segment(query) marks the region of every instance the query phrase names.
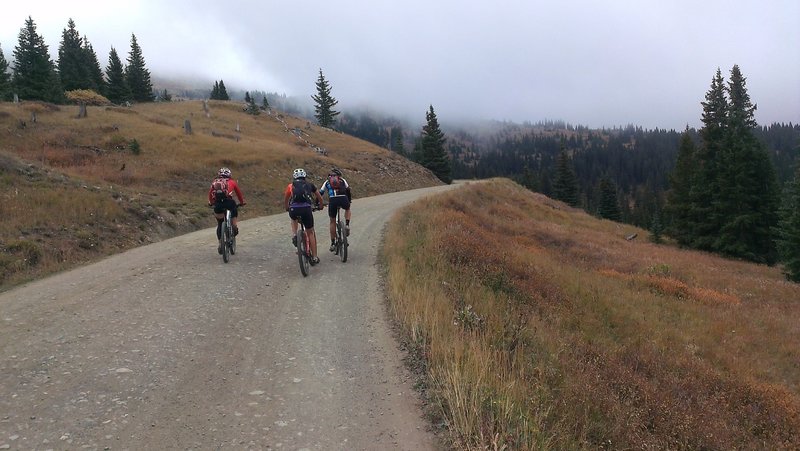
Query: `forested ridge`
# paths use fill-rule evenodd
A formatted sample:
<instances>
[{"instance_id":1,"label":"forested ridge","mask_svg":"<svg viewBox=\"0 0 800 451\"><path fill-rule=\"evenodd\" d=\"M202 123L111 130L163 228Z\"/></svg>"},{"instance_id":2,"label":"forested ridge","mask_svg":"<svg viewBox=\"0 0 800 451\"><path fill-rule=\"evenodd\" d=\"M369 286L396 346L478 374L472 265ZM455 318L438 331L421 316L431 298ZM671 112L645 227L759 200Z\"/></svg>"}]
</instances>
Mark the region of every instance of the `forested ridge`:
<instances>
[{"instance_id":1,"label":"forested ridge","mask_svg":"<svg viewBox=\"0 0 800 451\"><path fill-rule=\"evenodd\" d=\"M596 212L599 201L599 181L606 176L617 184L623 221L642 227L649 228L654 210L664 205L666 192L669 187L668 176L674 168L682 132L663 129L646 129L632 125L616 128L596 129L553 121L547 122L518 124L507 122L487 122L476 131L453 125L441 125L448 139L447 148L451 156L453 179L509 177L531 189L552 197L559 154L563 148L572 159L579 188L579 205L591 212ZM395 118L380 118L374 113L346 114L338 127L344 132L396 151L398 144L398 133L402 133L404 151L413 149L417 133ZM800 124L776 123L754 128L754 134L767 150L775 167L781 185L792 179L793 170L800 155ZM687 132L698 145L700 140L696 129L690 127Z\"/></svg>"}]
</instances>

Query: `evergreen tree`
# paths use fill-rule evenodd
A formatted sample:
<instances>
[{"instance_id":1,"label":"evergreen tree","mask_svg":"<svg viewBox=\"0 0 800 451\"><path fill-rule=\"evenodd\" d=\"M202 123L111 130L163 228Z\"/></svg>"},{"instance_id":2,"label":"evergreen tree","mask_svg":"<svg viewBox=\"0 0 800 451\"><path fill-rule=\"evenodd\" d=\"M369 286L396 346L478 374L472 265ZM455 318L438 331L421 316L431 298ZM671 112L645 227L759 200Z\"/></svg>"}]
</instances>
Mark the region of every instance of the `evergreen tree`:
<instances>
[{"instance_id":1,"label":"evergreen tree","mask_svg":"<svg viewBox=\"0 0 800 451\"><path fill-rule=\"evenodd\" d=\"M692 197L692 187L696 170L696 147L687 127L686 131L682 134L675 166L669 177L670 188L667 197L667 210L669 217L668 233L682 245L690 245L694 239L694 223Z\"/></svg>"},{"instance_id":2,"label":"evergreen tree","mask_svg":"<svg viewBox=\"0 0 800 451\"><path fill-rule=\"evenodd\" d=\"M154 100L152 84L150 78L150 74L146 67L142 51L138 43L134 34L132 34L130 51L128 57L125 69L125 78L131 93L132 100L139 102L150 102Z\"/></svg>"},{"instance_id":3,"label":"evergreen tree","mask_svg":"<svg viewBox=\"0 0 800 451\"><path fill-rule=\"evenodd\" d=\"M782 260L784 263L784 272L789 280L800 283L800 165L799 163L795 173L794 180L787 184L787 188L781 209L781 214L778 244Z\"/></svg>"},{"instance_id":4,"label":"evergreen tree","mask_svg":"<svg viewBox=\"0 0 800 451\"><path fill-rule=\"evenodd\" d=\"M106 90L105 82L100 64L96 54L87 38L84 36L83 41L84 45L83 50L85 65L87 66L88 74L89 88L100 94L105 94Z\"/></svg>"},{"instance_id":5,"label":"evergreen tree","mask_svg":"<svg viewBox=\"0 0 800 451\"><path fill-rule=\"evenodd\" d=\"M321 69L316 83L317 94L311 96L315 103L315 117L320 126L332 128L336 122L336 117L341 113L332 109L339 103L335 98L331 96L331 87L325 78Z\"/></svg>"},{"instance_id":6,"label":"evergreen tree","mask_svg":"<svg viewBox=\"0 0 800 451\"><path fill-rule=\"evenodd\" d=\"M219 82L215 81L210 94L209 99L214 100L219 100L219 91L220 93L219 86Z\"/></svg>"},{"instance_id":7,"label":"evergreen tree","mask_svg":"<svg viewBox=\"0 0 800 451\"><path fill-rule=\"evenodd\" d=\"M754 118L755 107L752 103L746 89L746 79L735 64L728 84L729 102L729 112L726 123L724 145L719 155L719 186L718 206L722 225L714 243L715 250L729 256L770 264L775 263L777 256L772 234L778 219L779 198L774 167L762 145L755 137L753 131L757 125Z\"/></svg>"},{"instance_id":8,"label":"evergreen tree","mask_svg":"<svg viewBox=\"0 0 800 451\"><path fill-rule=\"evenodd\" d=\"M89 67L87 64L83 40L75 27L75 22L70 18L68 22L68 28L63 29L62 38L58 53L58 68L61 79L62 86L65 91L69 91L81 89L90 89L90 82Z\"/></svg>"},{"instance_id":9,"label":"evergreen tree","mask_svg":"<svg viewBox=\"0 0 800 451\"><path fill-rule=\"evenodd\" d=\"M247 103L247 107L246 111L248 114L255 115L260 115L260 111L259 107L255 104L255 99L252 97L246 96L249 97L249 101Z\"/></svg>"},{"instance_id":10,"label":"evergreen tree","mask_svg":"<svg viewBox=\"0 0 800 451\"><path fill-rule=\"evenodd\" d=\"M131 95L126 80L122 63L114 47L111 47L109 55L109 62L106 68L106 74L107 82L105 95L113 104L121 104L131 99Z\"/></svg>"},{"instance_id":11,"label":"evergreen tree","mask_svg":"<svg viewBox=\"0 0 800 451\"><path fill-rule=\"evenodd\" d=\"M613 181L607 177L603 177L600 182L599 188L600 192L600 201L598 211L599 217L615 221L620 221L621 217L621 213L618 198L617 188Z\"/></svg>"},{"instance_id":12,"label":"evergreen tree","mask_svg":"<svg viewBox=\"0 0 800 451\"><path fill-rule=\"evenodd\" d=\"M404 139L403 134L402 127L397 126L392 128L390 133L392 137L392 150L402 156L407 157L407 153L404 147Z\"/></svg>"},{"instance_id":13,"label":"evergreen tree","mask_svg":"<svg viewBox=\"0 0 800 451\"><path fill-rule=\"evenodd\" d=\"M661 215L658 209L656 209L653 215L650 226L649 230L651 235L650 236L652 242L659 244L662 242L663 224L661 220Z\"/></svg>"},{"instance_id":14,"label":"evergreen tree","mask_svg":"<svg viewBox=\"0 0 800 451\"><path fill-rule=\"evenodd\" d=\"M420 164L432 171L439 179L448 184L452 182L450 160L444 146L446 141L444 134L441 130L434 109L431 105L426 115L427 122L422 131L421 148L422 160Z\"/></svg>"},{"instance_id":15,"label":"evergreen tree","mask_svg":"<svg viewBox=\"0 0 800 451\"><path fill-rule=\"evenodd\" d=\"M566 151L562 142L561 150L558 157L556 179L553 188L555 198L573 207L578 205L578 190L577 177L573 168L572 161Z\"/></svg>"},{"instance_id":16,"label":"evergreen tree","mask_svg":"<svg viewBox=\"0 0 800 451\"><path fill-rule=\"evenodd\" d=\"M540 184L535 174L528 165L525 165L522 174L516 180L519 184L531 191L536 192L540 189Z\"/></svg>"},{"instance_id":17,"label":"evergreen tree","mask_svg":"<svg viewBox=\"0 0 800 451\"><path fill-rule=\"evenodd\" d=\"M246 103L250 104L251 102L254 103L252 100L251 95L250 97L249 91L246 91L245 93L245 97L244 99Z\"/></svg>"},{"instance_id":18,"label":"evergreen tree","mask_svg":"<svg viewBox=\"0 0 800 451\"><path fill-rule=\"evenodd\" d=\"M7 70L9 66L7 60L6 60L1 47L0 48L0 101L9 100L11 99L12 92L11 85L11 77Z\"/></svg>"},{"instance_id":19,"label":"evergreen tree","mask_svg":"<svg viewBox=\"0 0 800 451\"><path fill-rule=\"evenodd\" d=\"M222 100L226 101L230 100L229 94L228 94L223 80L220 80L218 86L218 96L217 100Z\"/></svg>"},{"instance_id":20,"label":"evergreen tree","mask_svg":"<svg viewBox=\"0 0 800 451\"><path fill-rule=\"evenodd\" d=\"M264 110L268 110L270 106L267 98L266 93L265 93L262 99L262 104L261 108Z\"/></svg>"},{"instance_id":21,"label":"evergreen tree","mask_svg":"<svg viewBox=\"0 0 800 451\"><path fill-rule=\"evenodd\" d=\"M696 153L696 170L690 193L692 210L691 215L695 227L692 236L692 246L704 250L715 250L713 245L721 227L723 213L718 208L718 198L719 194L718 177L720 155L724 146L728 109L723 78L718 68L716 74L712 81L710 90L706 93L702 117L703 127L699 130L703 142Z\"/></svg>"},{"instance_id":22,"label":"evergreen tree","mask_svg":"<svg viewBox=\"0 0 800 451\"><path fill-rule=\"evenodd\" d=\"M63 92L55 65L50 58L48 47L41 36L37 33L35 24L30 15L19 34L19 42L13 53L15 62L13 70L13 87L20 99L39 100L58 103L63 101Z\"/></svg>"},{"instance_id":23,"label":"evergreen tree","mask_svg":"<svg viewBox=\"0 0 800 451\"><path fill-rule=\"evenodd\" d=\"M162 101L168 102L172 100L172 95L169 94L166 88L165 90L164 88L163 92L159 92L159 99Z\"/></svg>"}]
</instances>

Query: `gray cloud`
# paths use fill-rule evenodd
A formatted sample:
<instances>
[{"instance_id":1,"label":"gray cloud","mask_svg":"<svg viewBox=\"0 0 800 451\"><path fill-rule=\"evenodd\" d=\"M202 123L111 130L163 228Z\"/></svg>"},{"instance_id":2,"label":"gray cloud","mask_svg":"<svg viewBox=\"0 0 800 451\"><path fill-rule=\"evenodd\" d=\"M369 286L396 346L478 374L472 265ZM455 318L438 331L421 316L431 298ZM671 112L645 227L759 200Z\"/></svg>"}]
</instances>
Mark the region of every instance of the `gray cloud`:
<instances>
[{"instance_id":1,"label":"gray cloud","mask_svg":"<svg viewBox=\"0 0 800 451\"><path fill-rule=\"evenodd\" d=\"M363 105L423 119L428 105L434 105L441 120L484 118L516 121L554 119L595 127L635 124L650 128L681 128L700 125L701 103L718 66L726 78L731 67L737 63L746 77L751 99L758 104L756 119L763 124L800 121L800 4L795 0L769 1L590 1L554 2L511 0L484 2L406 0L402 1L308 0L211 2L206 0L170 2L140 0L109 8L106 3L45 1L5 6L0 23L0 42L8 60L26 16L31 15L55 56L66 21L73 17L80 32L88 36L104 67L112 44L123 57L128 53L131 33L135 33L152 74L206 80L224 79L227 86L309 97L321 67L341 108Z\"/></svg>"}]
</instances>

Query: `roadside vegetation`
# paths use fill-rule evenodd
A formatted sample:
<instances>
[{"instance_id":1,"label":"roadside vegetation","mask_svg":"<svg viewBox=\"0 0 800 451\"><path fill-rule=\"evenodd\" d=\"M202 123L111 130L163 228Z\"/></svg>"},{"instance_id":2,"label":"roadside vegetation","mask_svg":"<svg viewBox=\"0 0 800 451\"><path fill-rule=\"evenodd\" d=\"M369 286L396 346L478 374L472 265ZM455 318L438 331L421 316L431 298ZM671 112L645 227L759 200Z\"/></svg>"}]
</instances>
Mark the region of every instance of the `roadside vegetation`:
<instances>
[{"instance_id":1,"label":"roadside vegetation","mask_svg":"<svg viewBox=\"0 0 800 451\"><path fill-rule=\"evenodd\" d=\"M590 216L584 212L525 189L505 179L491 179L419 202L398 213L389 226L384 251L391 308L404 333L435 421L443 427L456 449L791 449L800 448L800 306L800 285L786 281L779 268L725 259L714 255L648 242L647 231Z\"/></svg>"},{"instance_id":2,"label":"roadside vegetation","mask_svg":"<svg viewBox=\"0 0 800 451\"><path fill-rule=\"evenodd\" d=\"M205 109L202 101L140 103L130 107L86 105L86 117L79 117L79 105L55 105L42 102L0 103L0 240L0 289L100 258L110 254L215 224L206 205L208 185L220 166L230 166L243 189L248 204L242 212L242 219L281 212L283 189L290 180L292 168L303 167L318 184L332 166L340 167L354 188L355 198L387 192L440 184L432 174L420 166L375 145L309 123L304 120L273 111L256 116L246 113L241 102L210 101ZM192 133L186 133L186 120Z\"/></svg>"}]
</instances>

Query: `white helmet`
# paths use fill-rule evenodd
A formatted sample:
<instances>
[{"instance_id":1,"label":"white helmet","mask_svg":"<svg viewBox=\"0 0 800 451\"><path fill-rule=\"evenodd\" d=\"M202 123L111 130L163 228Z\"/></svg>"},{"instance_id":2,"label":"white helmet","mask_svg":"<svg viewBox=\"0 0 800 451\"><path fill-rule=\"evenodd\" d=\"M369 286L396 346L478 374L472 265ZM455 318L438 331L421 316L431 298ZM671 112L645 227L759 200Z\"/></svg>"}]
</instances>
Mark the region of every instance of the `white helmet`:
<instances>
[{"instance_id":1,"label":"white helmet","mask_svg":"<svg viewBox=\"0 0 800 451\"><path fill-rule=\"evenodd\" d=\"M300 178L304 178L306 177L306 173L304 169L300 168L296 168L298 169L294 169L293 174L293 178L296 179Z\"/></svg>"},{"instance_id":2,"label":"white helmet","mask_svg":"<svg viewBox=\"0 0 800 451\"><path fill-rule=\"evenodd\" d=\"M226 167L222 167L224 168L219 169L218 174L219 177L230 178L232 173L230 169Z\"/></svg>"}]
</instances>

